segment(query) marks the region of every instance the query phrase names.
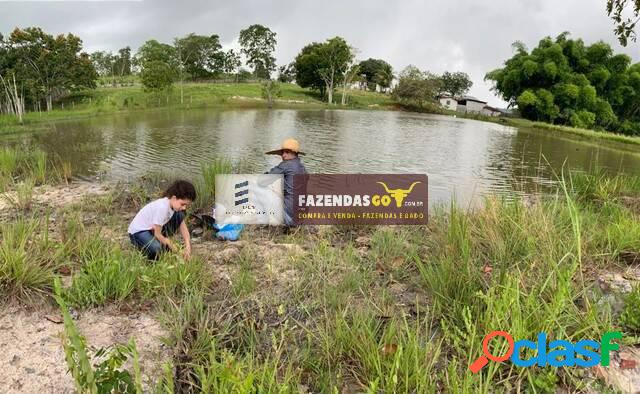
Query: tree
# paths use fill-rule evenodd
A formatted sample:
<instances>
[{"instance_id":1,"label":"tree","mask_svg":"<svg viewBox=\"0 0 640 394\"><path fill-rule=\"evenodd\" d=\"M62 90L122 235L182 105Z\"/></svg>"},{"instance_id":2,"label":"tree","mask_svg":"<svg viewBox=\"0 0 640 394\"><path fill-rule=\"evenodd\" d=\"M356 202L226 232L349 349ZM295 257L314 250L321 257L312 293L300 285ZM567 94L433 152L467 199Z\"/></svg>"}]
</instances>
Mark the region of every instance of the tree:
<instances>
[{"instance_id":1,"label":"tree","mask_svg":"<svg viewBox=\"0 0 640 394\"><path fill-rule=\"evenodd\" d=\"M333 91L335 87L343 78L345 73L354 57L352 49L342 37L335 37L328 40L324 46L320 50L323 61L323 66L318 72L325 83L328 101L329 105L333 103Z\"/></svg>"},{"instance_id":2,"label":"tree","mask_svg":"<svg viewBox=\"0 0 640 394\"><path fill-rule=\"evenodd\" d=\"M324 44L314 42L303 47L301 51L296 57L294 61L295 79L297 84L304 88L310 88L319 91L323 98L325 95L325 84L319 72L323 65L322 64L323 60L321 57L320 49Z\"/></svg>"},{"instance_id":3,"label":"tree","mask_svg":"<svg viewBox=\"0 0 640 394\"><path fill-rule=\"evenodd\" d=\"M343 82L343 87L341 103L343 106L347 104L347 90L349 86L358 76L361 72L359 64L351 64L347 70L344 75Z\"/></svg>"},{"instance_id":4,"label":"tree","mask_svg":"<svg viewBox=\"0 0 640 394\"><path fill-rule=\"evenodd\" d=\"M6 104L8 113L12 113L18 117L18 121L21 125L23 123L24 103L24 97L22 97L18 91L16 82L15 73L13 73L10 79L6 80L0 73L0 81L2 89L6 95ZM2 100L0 100L0 104L1 104L2 104ZM2 109L0 105L0 110Z\"/></svg>"},{"instance_id":5,"label":"tree","mask_svg":"<svg viewBox=\"0 0 640 394\"><path fill-rule=\"evenodd\" d=\"M175 38L174 44L178 75L180 83L180 95L181 105L184 101L183 87L185 78L196 79L204 79L218 74L222 72L224 67L225 55L219 42L219 37L216 35L206 36L196 35L192 33L182 38Z\"/></svg>"},{"instance_id":6,"label":"tree","mask_svg":"<svg viewBox=\"0 0 640 394\"><path fill-rule=\"evenodd\" d=\"M324 43L313 43L305 46L296 58L294 62L296 71L296 81L302 87L309 87L320 90L321 94L327 97L327 101L331 104L333 103L333 92L336 86L342 82L345 73L353 60L353 50L342 37L335 37L328 40Z\"/></svg>"},{"instance_id":7,"label":"tree","mask_svg":"<svg viewBox=\"0 0 640 394\"><path fill-rule=\"evenodd\" d=\"M262 82L262 97L267 100L268 106L271 109L276 98L281 96L281 92L280 87L278 82L270 79Z\"/></svg>"},{"instance_id":8,"label":"tree","mask_svg":"<svg viewBox=\"0 0 640 394\"><path fill-rule=\"evenodd\" d=\"M512 106L517 106L524 118L582 127L614 130L629 133L640 131L640 64L632 65L629 57L622 54L614 54L612 48L604 42L597 42L587 47L581 39L572 40L566 32L553 39L546 36L531 52L521 43L514 43L515 54L504 62L504 67L487 73L485 79L493 82L493 90Z\"/></svg>"},{"instance_id":9,"label":"tree","mask_svg":"<svg viewBox=\"0 0 640 394\"><path fill-rule=\"evenodd\" d=\"M117 73L120 77L127 75L131 75L131 70L132 66L131 61L131 49L129 46L122 48L118 51L118 55L114 60L114 68Z\"/></svg>"},{"instance_id":10,"label":"tree","mask_svg":"<svg viewBox=\"0 0 640 394\"><path fill-rule=\"evenodd\" d=\"M113 57L110 52L102 51L97 51L90 54L90 57L95 69L100 76L107 76L111 75L112 69Z\"/></svg>"},{"instance_id":11,"label":"tree","mask_svg":"<svg viewBox=\"0 0 640 394\"><path fill-rule=\"evenodd\" d=\"M155 60L145 63L140 75L141 81L146 91L151 91L157 94L169 91L176 77L176 71L167 63Z\"/></svg>"},{"instance_id":12,"label":"tree","mask_svg":"<svg viewBox=\"0 0 640 394\"><path fill-rule=\"evenodd\" d=\"M31 27L23 29L15 29L10 35L5 44L11 57L14 59L12 69L17 79L22 86L28 99L34 103L44 99L48 110L52 110L53 100L74 91L95 88L98 75L88 55L82 51L82 41L76 36L72 34L53 36L35 27Z\"/></svg>"},{"instance_id":13,"label":"tree","mask_svg":"<svg viewBox=\"0 0 640 394\"><path fill-rule=\"evenodd\" d=\"M232 49L229 49L224 55L223 67L223 71L228 74L236 74L235 80L238 82L238 74L236 71L238 70L242 63L240 58L240 54L239 54Z\"/></svg>"},{"instance_id":14,"label":"tree","mask_svg":"<svg viewBox=\"0 0 640 394\"><path fill-rule=\"evenodd\" d=\"M160 43L155 40L149 40L138 50L138 58L141 68L140 76L142 84L145 90L152 91L158 94L164 91L166 92L171 89L173 82L177 79L178 75L179 66L175 48L167 44Z\"/></svg>"},{"instance_id":15,"label":"tree","mask_svg":"<svg viewBox=\"0 0 640 394\"><path fill-rule=\"evenodd\" d=\"M473 84L469 77L466 73L462 72L445 72L441 77L441 93L446 93L454 97L461 96L467 93Z\"/></svg>"},{"instance_id":16,"label":"tree","mask_svg":"<svg viewBox=\"0 0 640 394\"><path fill-rule=\"evenodd\" d=\"M89 56L98 74L103 77L110 76L112 81L112 86L116 86L116 75L120 76L131 75L132 71L132 65L131 50L128 46L119 50L117 55L112 54L111 52L101 51L94 52Z\"/></svg>"},{"instance_id":17,"label":"tree","mask_svg":"<svg viewBox=\"0 0 640 394\"><path fill-rule=\"evenodd\" d=\"M615 27L614 31L622 46L626 46L630 38L634 43L638 37L634 29L639 21L640 23L640 0L607 0L607 14L611 17L614 22ZM625 16L625 13L632 16Z\"/></svg>"},{"instance_id":18,"label":"tree","mask_svg":"<svg viewBox=\"0 0 640 394\"><path fill-rule=\"evenodd\" d=\"M139 49L137 55L140 66L144 68L144 64L153 61L157 61L169 64L177 67L176 61L177 57L175 53L175 48L170 45L158 42L157 40L147 40Z\"/></svg>"},{"instance_id":19,"label":"tree","mask_svg":"<svg viewBox=\"0 0 640 394\"><path fill-rule=\"evenodd\" d=\"M192 33L182 38L175 38L174 45L179 61L182 65L186 74L191 78L195 80L209 78L218 74L224 71L225 61L225 54L219 41L219 35L203 36Z\"/></svg>"},{"instance_id":20,"label":"tree","mask_svg":"<svg viewBox=\"0 0 640 394\"><path fill-rule=\"evenodd\" d=\"M276 33L264 26L258 24L254 24L245 29L240 31L239 40L241 47L241 52L247 57L247 65L253 68L254 74L257 78L264 78L269 79L271 74L275 69L275 59L273 55L277 41L276 40Z\"/></svg>"},{"instance_id":21,"label":"tree","mask_svg":"<svg viewBox=\"0 0 640 394\"><path fill-rule=\"evenodd\" d=\"M399 101L411 105L415 104L422 107L425 102L433 101L441 87L441 83L440 78L435 75L428 72L423 72L413 65L409 65L400 73L398 84L393 92L393 97Z\"/></svg>"},{"instance_id":22,"label":"tree","mask_svg":"<svg viewBox=\"0 0 640 394\"><path fill-rule=\"evenodd\" d=\"M291 83L295 78L295 64L292 62L287 65L283 65L279 67L278 72L278 81L284 83Z\"/></svg>"},{"instance_id":23,"label":"tree","mask_svg":"<svg viewBox=\"0 0 640 394\"><path fill-rule=\"evenodd\" d=\"M393 70L391 65L383 60L370 58L359 63L360 72L364 77L368 89L372 91L376 91L376 85L386 88L390 87L393 79Z\"/></svg>"}]
</instances>

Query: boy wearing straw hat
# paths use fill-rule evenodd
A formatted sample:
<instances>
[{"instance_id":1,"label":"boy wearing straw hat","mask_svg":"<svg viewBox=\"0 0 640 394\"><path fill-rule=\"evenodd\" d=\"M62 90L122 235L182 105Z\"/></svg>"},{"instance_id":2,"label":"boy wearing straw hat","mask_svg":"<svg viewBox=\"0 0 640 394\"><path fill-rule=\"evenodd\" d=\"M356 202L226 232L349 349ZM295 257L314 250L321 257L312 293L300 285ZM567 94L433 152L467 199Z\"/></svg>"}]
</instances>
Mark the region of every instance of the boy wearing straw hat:
<instances>
[{"instance_id":1,"label":"boy wearing straw hat","mask_svg":"<svg viewBox=\"0 0 640 394\"><path fill-rule=\"evenodd\" d=\"M281 155L282 161L266 173L268 174L284 174L284 214L285 225L289 227L294 226L293 213L294 174L307 174L306 170L299 156L306 154L300 150L300 146L297 140L290 138L284 140L280 148L266 152L266 154ZM296 185L297 188L303 185Z\"/></svg>"}]
</instances>

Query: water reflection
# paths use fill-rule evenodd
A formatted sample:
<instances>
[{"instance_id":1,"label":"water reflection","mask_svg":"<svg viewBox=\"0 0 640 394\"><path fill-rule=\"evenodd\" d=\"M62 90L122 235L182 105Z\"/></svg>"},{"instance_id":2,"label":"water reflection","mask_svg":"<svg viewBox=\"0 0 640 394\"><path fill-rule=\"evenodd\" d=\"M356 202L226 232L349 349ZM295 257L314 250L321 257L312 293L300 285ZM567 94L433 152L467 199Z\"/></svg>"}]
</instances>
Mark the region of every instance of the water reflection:
<instances>
[{"instance_id":1,"label":"water reflection","mask_svg":"<svg viewBox=\"0 0 640 394\"><path fill-rule=\"evenodd\" d=\"M596 165L612 171L640 173L640 154L638 149L613 145L600 141L585 141L557 133L515 128L496 124L442 116L399 112L322 110L193 110L144 112L58 123L53 131L2 137L1 144L19 145L24 149L39 147L47 152L72 161L77 172L82 176L91 176L103 171L112 179L130 180L152 170L166 170L189 176L197 175L201 162L223 156L231 159L246 171L263 171L277 163L278 157L264 155L265 151L277 147L284 138L294 136L300 140L307 155L304 160L309 171L327 173L362 173L415 172L429 174L431 202L447 201L454 195L463 202L491 192L506 193L528 193L542 190L553 181L565 162L571 169L586 170Z\"/></svg>"}]
</instances>

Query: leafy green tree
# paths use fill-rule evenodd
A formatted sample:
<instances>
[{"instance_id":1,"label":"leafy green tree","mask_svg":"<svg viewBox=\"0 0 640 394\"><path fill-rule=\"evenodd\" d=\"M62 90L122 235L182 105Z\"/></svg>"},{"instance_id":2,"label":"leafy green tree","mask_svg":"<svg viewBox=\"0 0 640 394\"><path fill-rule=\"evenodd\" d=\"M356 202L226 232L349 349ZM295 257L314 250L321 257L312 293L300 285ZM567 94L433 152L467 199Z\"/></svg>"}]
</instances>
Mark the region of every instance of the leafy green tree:
<instances>
[{"instance_id":1,"label":"leafy green tree","mask_svg":"<svg viewBox=\"0 0 640 394\"><path fill-rule=\"evenodd\" d=\"M234 74L235 72L236 78L236 82L238 82L238 74L237 72L242 63L241 61L240 54L233 50L234 49L230 49L224 53L223 71L228 74Z\"/></svg>"},{"instance_id":2,"label":"leafy green tree","mask_svg":"<svg viewBox=\"0 0 640 394\"><path fill-rule=\"evenodd\" d=\"M82 52L82 41L76 36L72 34L53 36L36 27L30 27L23 29L15 29L10 35L4 44L6 50L12 61L11 70L19 81L29 102L35 103L44 100L48 110L52 110L53 100L75 91L95 88L98 75L90 58L86 53Z\"/></svg>"},{"instance_id":3,"label":"leafy green tree","mask_svg":"<svg viewBox=\"0 0 640 394\"><path fill-rule=\"evenodd\" d=\"M114 67L118 75L122 77L122 76L131 75L132 64L131 57L131 49L128 45L127 47L121 48L118 52L115 62Z\"/></svg>"},{"instance_id":4,"label":"leafy green tree","mask_svg":"<svg viewBox=\"0 0 640 394\"><path fill-rule=\"evenodd\" d=\"M613 130L629 133L635 128L635 133L640 133L640 64L632 65L629 57L622 54L614 54L612 48L604 42L597 42L586 47L582 40L569 39L568 33L564 33L553 39L546 36L531 52L521 43L514 43L515 54L504 63L504 67L487 73L485 79L493 82L493 89L512 106L517 106L523 117L530 119L582 127Z\"/></svg>"},{"instance_id":5,"label":"leafy green tree","mask_svg":"<svg viewBox=\"0 0 640 394\"><path fill-rule=\"evenodd\" d=\"M141 66L144 67L144 64L153 61L157 61L166 63L175 67L177 67L177 58L174 47L170 45L158 42L157 40L148 40L140 47L137 54L138 60Z\"/></svg>"},{"instance_id":6,"label":"leafy green tree","mask_svg":"<svg viewBox=\"0 0 640 394\"><path fill-rule=\"evenodd\" d=\"M179 62L182 66L186 75L195 80L209 78L213 77L224 71L225 61L225 54L219 41L219 35L203 36L192 33L182 38L178 38L174 40L174 45Z\"/></svg>"},{"instance_id":7,"label":"leafy green tree","mask_svg":"<svg viewBox=\"0 0 640 394\"><path fill-rule=\"evenodd\" d=\"M271 73L275 70L276 64L273 55L277 41L276 40L276 33L264 26L258 24L254 24L240 31L239 40L241 47L241 52L247 57L247 65L253 68L254 74L257 78L262 78L269 79Z\"/></svg>"},{"instance_id":8,"label":"leafy green tree","mask_svg":"<svg viewBox=\"0 0 640 394\"><path fill-rule=\"evenodd\" d=\"M113 60L113 56L110 52L102 51L97 51L90 54L90 57L95 69L100 76L107 76L111 75L112 69Z\"/></svg>"},{"instance_id":9,"label":"leafy green tree","mask_svg":"<svg viewBox=\"0 0 640 394\"><path fill-rule=\"evenodd\" d=\"M249 71L243 68L240 68L237 73L236 76L236 81L239 82L245 82L249 80L252 76L252 73Z\"/></svg>"},{"instance_id":10,"label":"leafy green tree","mask_svg":"<svg viewBox=\"0 0 640 394\"><path fill-rule=\"evenodd\" d=\"M184 96L183 87L185 79L190 79L194 80L208 78L219 75L223 71L225 58L225 54L223 51L217 35L206 36L198 35L192 33L182 38L175 38L174 43L178 77L180 84L180 95L181 105L184 101Z\"/></svg>"},{"instance_id":11,"label":"leafy green tree","mask_svg":"<svg viewBox=\"0 0 640 394\"><path fill-rule=\"evenodd\" d=\"M168 92L171 88L173 83L178 77L179 64L175 49L173 46L159 42L155 40L149 40L142 45L143 46L139 49L137 57L141 68L140 76L142 84L145 90L154 92L158 94L162 92Z\"/></svg>"},{"instance_id":12,"label":"leafy green tree","mask_svg":"<svg viewBox=\"0 0 640 394\"><path fill-rule=\"evenodd\" d=\"M164 62L156 60L151 60L153 61L146 62L141 72L140 77L145 90L154 92L154 93L158 94L162 92L167 92L171 89L172 85L176 78L176 71L168 64Z\"/></svg>"},{"instance_id":13,"label":"leafy green tree","mask_svg":"<svg viewBox=\"0 0 640 394\"><path fill-rule=\"evenodd\" d=\"M116 76L123 77L121 76L131 75L132 71L132 63L131 50L128 46L119 50L117 56L110 52L100 51L93 52L90 56L90 58L98 74L99 75L105 77L110 76L113 84L111 85L116 86Z\"/></svg>"},{"instance_id":14,"label":"leafy green tree","mask_svg":"<svg viewBox=\"0 0 640 394\"><path fill-rule=\"evenodd\" d=\"M333 104L333 92L335 88L343 79L345 73L353 60L354 56L352 49L342 37L335 37L328 40L320 49L321 58L323 59L322 68L320 68L319 73L325 84L328 102L329 104Z\"/></svg>"},{"instance_id":15,"label":"leafy green tree","mask_svg":"<svg viewBox=\"0 0 640 394\"><path fill-rule=\"evenodd\" d=\"M320 70L323 66L323 60L321 56L320 49L324 44L314 42L303 47L301 51L296 57L294 61L295 77L296 83L303 88L309 88L320 91L321 96L325 97L325 84L320 74Z\"/></svg>"},{"instance_id":16,"label":"leafy green tree","mask_svg":"<svg viewBox=\"0 0 640 394\"><path fill-rule=\"evenodd\" d=\"M467 73L461 72L454 72L452 73L447 71L442 74L441 79L441 93L446 93L454 97L461 96L467 93L473 84L469 77Z\"/></svg>"},{"instance_id":17,"label":"leafy green tree","mask_svg":"<svg viewBox=\"0 0 640 394\"><path fill-rule=\"evenodd\" d=\"M323 96L326 96L329 104L333 104L333 94L335 87L339 85L342 81L345 73L353 60L354 56L352 49L342 37L334 37L323 43L312 43L304 47L294 61L296 73L296 81L302 87L308 87L319 90Z\"/></svg>"},{"instance_id":18,"label":"leafy green tree","mask_svg":"<svg viewBox=\"0 0 640 394\"><path fill-rule=\"evenodd\" d=\"M377 85L386 88L390 87L393 79L393 69L391 65L384 60L370 58L360 62L359 65L360 72L364 77L368 90L375 91Z\"/></svg>"},{"instance_id":19,"label":"leafy green tree","mask_svg":"<svg viewBox=\"0 0 640 394\"><path fill-rule=\"evenodd\" d=\"M428 72L424 72L412 65L409 65L400 73L398 83L392 94L395 99L403 103L413 105L417 105L421 107L427 102L433 101L441 87L441 83L440 78L435 75Z\"/></svg>"},{"instance_id":20,"label":"leafy green tree","mask_svg":"<svg viewBox=\"0 0 640 394\"><path fill-rule=\"evenodd\" d=\"M614 31L621 45L627 46L629 39L635 42L637 38L635 28L638 22L640 22L640 0L607 0L607 14L611 17L614 22L615 27Z\"/></svg>"},{"instance_id":21,"label":"leafy green tree","mask_svg":"<svg viewBox=\"0 0 640 394\"><path fill-rule=\"evenodd\" d=\"M278 70L278 81L284 83L291 83L295 78L295 65L292 61L292 63L285 65L280 66Z\"/></svg>"}]
</instances>

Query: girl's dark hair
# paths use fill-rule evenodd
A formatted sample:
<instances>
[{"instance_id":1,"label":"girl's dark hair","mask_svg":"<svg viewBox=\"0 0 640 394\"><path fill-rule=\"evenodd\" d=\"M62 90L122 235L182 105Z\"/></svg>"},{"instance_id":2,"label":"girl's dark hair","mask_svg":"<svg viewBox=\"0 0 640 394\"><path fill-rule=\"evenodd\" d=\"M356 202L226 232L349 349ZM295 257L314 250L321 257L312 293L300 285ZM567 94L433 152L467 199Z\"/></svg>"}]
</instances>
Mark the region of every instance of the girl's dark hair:
<instances>
[{"instance_id":1,"label":"girl's dark hair","mask_svg":"<svg viewBox=\"0 0 640 394\"><path fill-rule=\"evenodd\" d=\"M196 193L195 188L193 184L187 181L183 180L177 180L167 188L162 197L172 198L170 197L174 196L179 199L187 199L191 201L195 201L196 197Z\"/></svg>"}]
</instances>

